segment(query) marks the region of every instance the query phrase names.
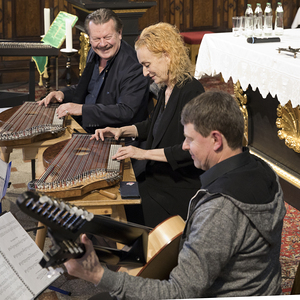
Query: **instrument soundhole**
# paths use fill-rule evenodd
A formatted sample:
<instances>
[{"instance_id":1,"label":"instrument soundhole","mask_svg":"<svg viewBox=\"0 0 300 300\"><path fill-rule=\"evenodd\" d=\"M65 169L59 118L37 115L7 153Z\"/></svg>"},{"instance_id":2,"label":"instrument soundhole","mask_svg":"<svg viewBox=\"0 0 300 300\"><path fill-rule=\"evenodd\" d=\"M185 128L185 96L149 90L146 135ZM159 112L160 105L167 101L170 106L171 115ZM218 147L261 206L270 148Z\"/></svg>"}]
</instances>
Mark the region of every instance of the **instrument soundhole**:
<instances>
[{"instance_id":1,"label":"instrument soundhole","mask_svg":"<svg viewBox=\"0 0 300 300\"><path fill-rule=\"evenodd\" d=\"M90 148L80 147L82 148L77 148L75 151L74 149L75 155L80 156L88 155L91 151L91 150Z\"/></svg>"},{"instance_id":2,"label":"instrument soundhole","mask_svg":"<svg viewBox=\"0 0 300 300\"><path fill-rule=\"evenodd\" d=\"M32 111L25 113L25 115L37 115L37 112L35 111Z\"/></svg>"}]
</instances>

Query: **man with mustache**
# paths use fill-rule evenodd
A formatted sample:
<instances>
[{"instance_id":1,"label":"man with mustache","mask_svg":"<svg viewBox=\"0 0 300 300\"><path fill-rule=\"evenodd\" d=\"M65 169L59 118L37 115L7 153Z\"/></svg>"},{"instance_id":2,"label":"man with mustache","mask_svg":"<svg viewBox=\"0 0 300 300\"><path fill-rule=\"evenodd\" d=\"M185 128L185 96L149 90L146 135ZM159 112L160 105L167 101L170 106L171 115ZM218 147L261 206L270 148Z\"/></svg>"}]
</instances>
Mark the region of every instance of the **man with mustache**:
<instances>
[{"instance_id":1,"label":"man with mustache","mask_svg":"<svg viewBox=\"0 0 300 300\"><path fill-rule=\"evenodd\" d=\"M83 73L77 85L65 88L60 91L55 91L50 93L44 99L40 101L40 105L47 105L51 102L57 102L62 103L57 110L58 117L63 117L69 114L73 116L88 133L93 133L96 128L100 128L108 126L123 126L144 120L147 115L147 106L149 95L149 79L143 76L142 67L137 60L136 53L132 47L122 39L122 34L123 24L119 17L112 11L108 9L100 9L88 15L85 21L85 29L89 37L91 48L87 57L87 63Z\"/></svg>"}]
</instances>

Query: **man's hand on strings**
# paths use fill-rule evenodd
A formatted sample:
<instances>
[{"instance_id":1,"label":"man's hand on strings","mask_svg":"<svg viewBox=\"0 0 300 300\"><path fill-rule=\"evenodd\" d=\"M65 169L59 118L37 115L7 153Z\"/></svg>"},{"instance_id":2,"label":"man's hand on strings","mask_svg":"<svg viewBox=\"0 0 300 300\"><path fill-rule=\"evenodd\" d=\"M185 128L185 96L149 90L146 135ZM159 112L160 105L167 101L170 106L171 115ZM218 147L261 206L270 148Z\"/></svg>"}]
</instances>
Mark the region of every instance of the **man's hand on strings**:
<instances>
[{"instance_id":1,"label":"man's hand on strings","mask_svg":"<svg viewBox=\"0 0 300 300\"><path fill-rule=\"evenodd\" d=\"M78 259L71 259L64 263L65 266L69 274L71 275L96 284L98 284L103 276L104 270L100 263L98 258L96 254L91 240L84 234L81 237L81 241L84 245L86 249L84 256Z\"/></svg>"},{"instance_id":2,"label":"man's hand on strings","mask_svg":"<svg viewBox=\"0 0 300 300\"><path fill-rule=\"evenodd\" d=\"M57 113L59 118L69 115L78 116L82 115L82 104L71 103L71 102L69 103L65 103L60 105L57 110L56 113Z\"/></svg>"},{"instance_id":3,"label":"man's hand on strings","mask_svg":"<svg viewBox=\"0 0 300 300\"><path fill-rule=\"evenodd\" d=\"M39 101L38 102L39 105L45 105L47 107L49 103L61 103L63 101L64 97L64 96L63 92L59 91L52 91L54 92L50 92L46 97Z\"/></svg>"}]
</instances>

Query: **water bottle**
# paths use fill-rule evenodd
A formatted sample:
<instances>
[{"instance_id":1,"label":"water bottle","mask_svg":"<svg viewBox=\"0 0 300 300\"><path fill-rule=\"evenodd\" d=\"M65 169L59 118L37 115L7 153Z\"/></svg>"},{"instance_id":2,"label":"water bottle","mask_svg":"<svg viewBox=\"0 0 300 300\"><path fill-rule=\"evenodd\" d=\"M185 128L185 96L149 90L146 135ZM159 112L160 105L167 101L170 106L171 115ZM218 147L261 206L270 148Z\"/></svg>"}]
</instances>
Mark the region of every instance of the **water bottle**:
<instances>
[{"instance_id":1,"label":"water bottle","mask_svg":"<svg viewBox=\"0 0 300 300\"><path fill-rule=\"evenodd\" d=\"M276 10L275 29L275 35L282 35L283 33L284 26L283 21L283 10L282 3L280 2L278 2Z\"/></svg>"},{"instance_id":2,"label":"water bottle","mask_svg":"<svg viewBox=\"0 0 300 300\"><path fill-rule=\"evenodd\" d=\"M256 37L262 36L262 16L263 12L262 11L261 4L259 3L257 3L256 8L254 12L254 36L258 36Z\"/></svg>"},{"instance_id":3,"label":"water bottle","mask_svg":"<svg viewBox=\"0 0 300 300\"><path fill-rule=\"evenodd\" d=\"M245 12L245 35L249 37L252 37L253 35L253 12L251 4L247 4L247 8Z\"/></svg>"},{"instance_id":4,"label":"water bottle","mask_svg":"<svg viewBox=\"0 0 300 300\"><path fill-rule=\"evenodd\" d=\"M266 6L264 13L264 35L267 36L271 36L272 34L272 23L273 15L271 5L270 3L267 3Z\"/></svg>"}]
</instances>

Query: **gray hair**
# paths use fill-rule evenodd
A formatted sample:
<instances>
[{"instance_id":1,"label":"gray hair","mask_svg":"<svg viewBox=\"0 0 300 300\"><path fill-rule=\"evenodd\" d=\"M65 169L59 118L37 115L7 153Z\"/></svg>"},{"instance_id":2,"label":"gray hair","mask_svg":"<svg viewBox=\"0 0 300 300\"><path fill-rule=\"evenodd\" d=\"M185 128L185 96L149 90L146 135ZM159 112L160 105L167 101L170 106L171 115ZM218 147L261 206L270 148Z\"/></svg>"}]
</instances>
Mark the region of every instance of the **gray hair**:
<instances>
[{"instance_id":1,"label":"gray hair","mask_svg":"<svg viewBox=\"0 0 300 300\"><path fill-rule=\"evenodd\" d=\"M115 24L115 28L116 32L120 32L123 28L123 24L121 20L116 13L109 9L103 8L102 8L93 12L86 17L84 24L85 31L89 36L89 22L91 21L95 24L104 24L111 20L112 19L113 20Z\"/></svg>"}]
</instances>

